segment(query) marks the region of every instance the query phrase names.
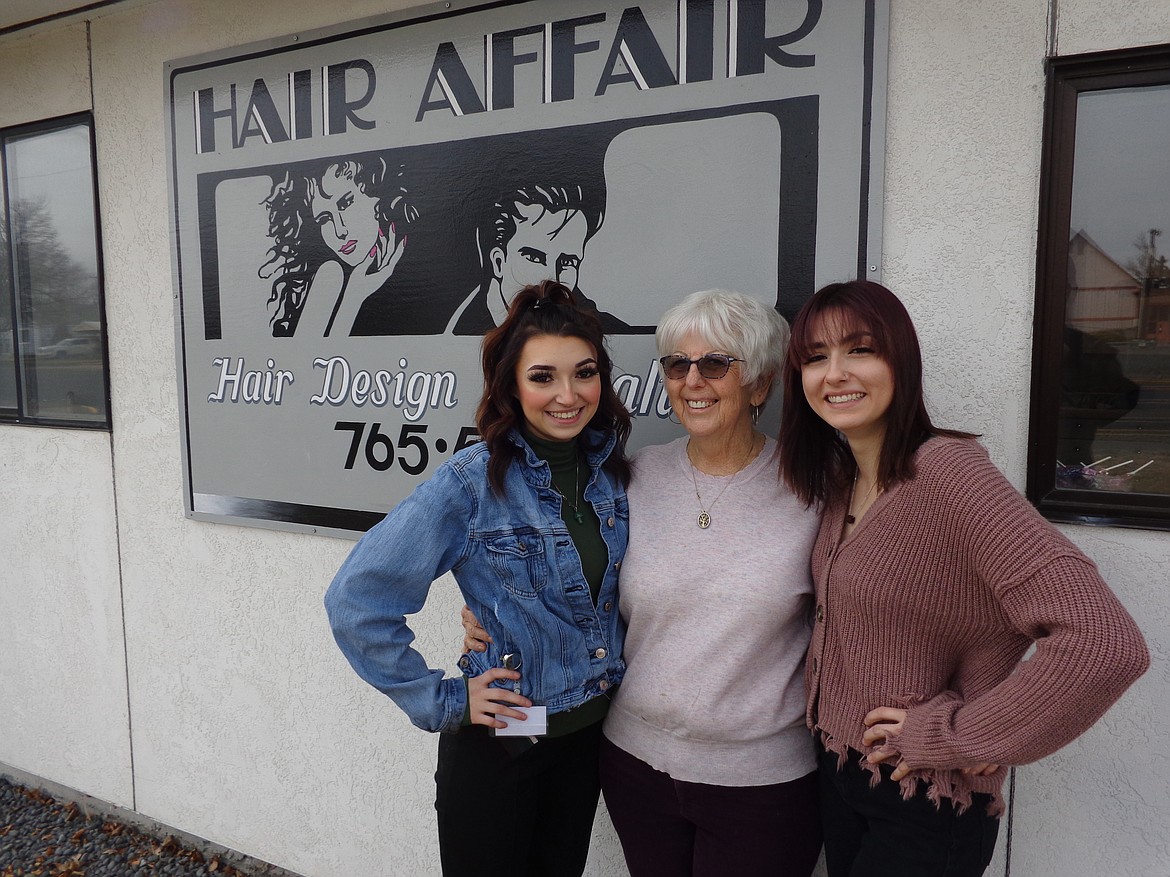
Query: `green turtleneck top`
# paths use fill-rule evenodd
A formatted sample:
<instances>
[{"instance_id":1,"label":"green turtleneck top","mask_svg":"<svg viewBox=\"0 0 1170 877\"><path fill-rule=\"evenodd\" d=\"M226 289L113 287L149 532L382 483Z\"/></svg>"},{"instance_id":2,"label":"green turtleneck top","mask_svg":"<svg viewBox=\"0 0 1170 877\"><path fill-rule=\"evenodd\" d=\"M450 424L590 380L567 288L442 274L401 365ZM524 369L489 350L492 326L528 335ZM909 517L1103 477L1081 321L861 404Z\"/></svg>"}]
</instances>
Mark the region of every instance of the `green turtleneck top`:
<instances>
[{"instance_id":1,"label":"green turtleneck top","mask_svg":"<svg viewBox=\"0 0 1170 877\"><path fill-rule=\"evenodd\" d=\"M577 439L567 442L557 442L541 439L524 430L524 438L537 456L549 464L554 488L562 495L561 514L581 561L583 573L590 589L592 600L595 606L609 561L608 551L601 535L601 523L591 504L583 498L591 473L588 464L583 460ZM591 725L603 719L609 709L610 697L603 695L594 698L576 709L550 716L547 737L563 736Z\"/></svg>"},{"instance_id":2,"label":"green turtleneck top","mask_svg":"<svg viewBox=\"0 0 1170 877\"><path fill-rule=\"evenodd\" d=\"M594 606L598 597L608 562L608 551L600 533L600 521L591 505L583 496L590 477L590 468L581 458L578 441L556 442L537 438L525 429L524 438L537 456L549 464L554 489L562 495L561 514L581 561L583 573L589 586Z\"/></svg>"}]
</instances>

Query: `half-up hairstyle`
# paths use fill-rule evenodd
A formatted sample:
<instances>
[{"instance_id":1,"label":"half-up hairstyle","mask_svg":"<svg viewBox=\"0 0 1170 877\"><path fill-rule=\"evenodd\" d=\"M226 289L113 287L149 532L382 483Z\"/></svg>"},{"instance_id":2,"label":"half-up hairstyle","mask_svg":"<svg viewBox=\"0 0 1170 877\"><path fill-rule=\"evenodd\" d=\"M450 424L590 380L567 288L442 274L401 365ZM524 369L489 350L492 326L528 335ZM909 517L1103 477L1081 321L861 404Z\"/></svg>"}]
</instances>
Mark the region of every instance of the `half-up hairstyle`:
<instances>
[{"instance_id":1,"label":"half-up hairstyle","mask_svg":"<svg viewBox=\"0 0 1170 877\"><path fill-rule=\"evenodd\" d=\"M804 394L801 371L816 343L827 339L813 336L817 330L836 339L863 333L871 338L870 347L893 371L894 394L885 416L885 431L878 464L877 483L882 490L914 476L914 452L930 437L936 435L970 438L972 434L934 427L924 404L921 347L910 316L901 301L887 288L873 281L857 280L826 285L807 301L793 320L790 343L783 372L785 394L780 434L781 475L792 491L808 505L836 500L849 492L857 467L845 438L813 411Z\"/></svg>"},{"instance_id":2,"label":"half-up hairstyle","mask_svg":"<svg viewBox=\"0 0 1170 877\"><path fill-rule=\"evenodd\" d=\"M516 368L524 346L531 338L544 335L581 338L594 349L601 383L601 393L598 408L587 426L616 434L617 444L602 467L624 486L630 482L631 468L624 449L631 429L630 414L612 387L612 364L599 321L595 314L578 306L567 287L552 279L522 288L513 299L505 322L485 335L482 350L484 393L476 413L477 430L489 449L488 480L496 494L503 494L505 473L513 461L522 458L522 450L508 439L509 432L522 426L524 418L517 394Z\"/></svg>"}]
</instances>

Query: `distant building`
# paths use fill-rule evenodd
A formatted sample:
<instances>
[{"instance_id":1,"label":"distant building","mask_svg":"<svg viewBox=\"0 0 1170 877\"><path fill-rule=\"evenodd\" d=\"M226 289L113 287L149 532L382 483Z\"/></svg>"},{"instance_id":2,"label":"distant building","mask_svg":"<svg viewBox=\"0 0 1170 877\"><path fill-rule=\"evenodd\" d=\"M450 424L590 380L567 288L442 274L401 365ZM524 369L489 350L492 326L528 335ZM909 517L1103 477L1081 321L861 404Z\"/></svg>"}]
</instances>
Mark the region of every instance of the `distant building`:
<instances>
[{"instance_id":1,"label":"distant building","mask_svg":"<svg viewBox=\"0 0 1170 877\"><path fill-rule=\"evenodd\" d=\"M1088 333L1115 332L1126 338L1137 338L1141 306L1142 282L1113 259L1081 229L1070 240L1069 286L1066 323L1070 327Z\"/></svg>"}]
</instances>

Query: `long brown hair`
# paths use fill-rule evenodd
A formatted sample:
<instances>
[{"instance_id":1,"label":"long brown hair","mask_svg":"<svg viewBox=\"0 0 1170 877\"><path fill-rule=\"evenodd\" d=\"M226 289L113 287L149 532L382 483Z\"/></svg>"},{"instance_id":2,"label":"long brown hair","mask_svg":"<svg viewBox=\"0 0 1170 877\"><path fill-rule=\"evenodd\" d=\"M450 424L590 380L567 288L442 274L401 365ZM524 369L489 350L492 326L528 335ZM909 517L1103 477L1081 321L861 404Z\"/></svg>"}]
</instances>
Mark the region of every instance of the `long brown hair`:
<instances>
[{"instance_id":1,"label":"long brown hair","mask_svg":"<svg viewBox=\"0 0 1170 877\"><path fill-rule=\"evenodd\" d=\"M914 476L914 453L930 436L941 435L970 438L972 434L934 427L924 404L921 349L913 323L903 303L886 287L871 281L856 280L825 286L806 302L793 321L791 340L783 372L785 394L779 442L782 477L795 494L809 505L827 502L843 495L849 488L857 467L846 440L812 410L804 394L801 371L817 340L812 333L816 327L829 322L845 337L857 332L871 337L874 352L890 366L894 380L894 393L885 417L885 431L878 464L877 482L883 489Z\"/></svg>"},{"instance_id":2,"label":"long brown hair","mask_svg":"<svg viewBox=\"0 0 1170 877\"><path fill-rule=\"evenodd\" d=\"M484 393L477 410L476 421L479 434L489 448L488 480L496 494L503 493L505 474L512 461L521 458L522 451L508 439L511 429L519 429L524 419L517 395L515 368L525 345L532 337L544 335L581 338L595 350L601 385L600 405L587 426L616 434L617 443L602 467L624 486L628 484L632 473L625 452L625 445L631 429L630 414L612 387L612 365L598 317L576 304L569 289L556 281L546 280L523 288L514 296L505 322L485 335L482 350Z\"/></svg>"}]
</instances>

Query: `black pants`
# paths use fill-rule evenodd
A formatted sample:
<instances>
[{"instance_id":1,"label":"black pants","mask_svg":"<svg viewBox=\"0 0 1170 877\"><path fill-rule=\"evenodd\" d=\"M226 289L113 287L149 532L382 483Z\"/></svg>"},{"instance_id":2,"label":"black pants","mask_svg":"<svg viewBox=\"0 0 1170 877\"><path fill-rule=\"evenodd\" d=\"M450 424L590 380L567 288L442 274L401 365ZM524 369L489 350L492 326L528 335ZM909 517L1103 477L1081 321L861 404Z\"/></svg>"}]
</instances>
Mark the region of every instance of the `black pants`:
<instances>
[{"instance_id":1,"label":"black pants","mask_svg":"<svg viewBox=\"0 0 1170 877\"><path fill-rule=\"evenodd\" d=\"M809 877L816 864L822 844L817 800L818 788L815 772L789 782L759 786L737 787L677 781L603 738L601 766L603 787L607 807L620 839L631 877Z\"/></svg>"},{"instance_id":2,"label":"black pants","mask_svg":"<svg viewBox=\"0 0 1170 877\"><path fill-rule=\"evenodd\" d=\"M601 722L563 737L545 738L516 755L482 725L440 735L436 781L436 803L442 870L445 877L500 875L522 877L578 877L584 871L599 794L598 757Z\"/></svg>"},{"instance_id":3,"label":"black pants","mask_svg":"<svg viewBox=\"0 0 1170 877\"><path fill-rule=\"evenodd\" d=\"M998 829L998 818L987 815L988 794L975 794L971 806L960 815L950 800L944 798L938 806L927 799L923 785L909 801L902 798L899 784L889 778L892 768L882 765L880 783L870 787L871 774L859 765L855 752L839 772L835 753L820 752L821 801L828 877L980 877L991 860Z\"/></svg>"}]
</instances>

